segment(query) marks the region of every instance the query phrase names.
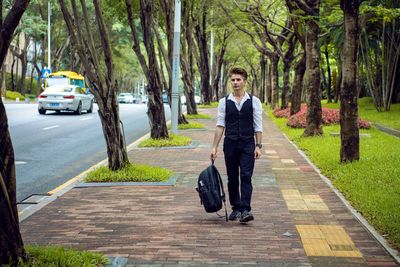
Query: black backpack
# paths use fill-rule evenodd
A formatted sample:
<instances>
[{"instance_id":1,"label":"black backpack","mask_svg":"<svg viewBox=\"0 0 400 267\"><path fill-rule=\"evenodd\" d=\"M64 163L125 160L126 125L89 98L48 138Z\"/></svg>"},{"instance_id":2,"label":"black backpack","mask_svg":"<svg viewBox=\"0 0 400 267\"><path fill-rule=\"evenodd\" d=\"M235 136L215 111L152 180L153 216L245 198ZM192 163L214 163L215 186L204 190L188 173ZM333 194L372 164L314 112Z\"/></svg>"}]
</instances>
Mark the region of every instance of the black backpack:
<instances>
[{"instance_id":1,"label":"black backpack","mask_svg":"<svg viewBox=\"0 0 400 267\"><path fill-rule=\"evenodd\" d=\"M227 215L225 194L221 177L217 169L214 164L214 162L212 159L212 164L200 173L196 189L199 195L202 204L207 212L210 213L216 212L222 209L222 204L224 204L226 221L228 221L228 217ZM223 216L218 215L222 218Z\"/></svg>"}]
</instances>

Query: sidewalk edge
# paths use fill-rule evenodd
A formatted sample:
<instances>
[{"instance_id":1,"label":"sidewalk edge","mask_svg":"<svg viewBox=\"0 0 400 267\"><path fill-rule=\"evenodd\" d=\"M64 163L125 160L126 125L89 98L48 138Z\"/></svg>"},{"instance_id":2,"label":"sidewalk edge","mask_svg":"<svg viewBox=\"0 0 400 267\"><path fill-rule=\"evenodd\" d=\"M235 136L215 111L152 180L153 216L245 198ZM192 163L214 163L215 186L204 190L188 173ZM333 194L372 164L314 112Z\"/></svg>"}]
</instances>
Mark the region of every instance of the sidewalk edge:
<instances>
[{"instance_id":1,"label":"sidewalk edge","mask_svg":"<svg viewBox=\"0 0 400 267\"><path fill-rule=\"evenodd\" d=\"M380 244L394 259L400 265L400 257L399 252L391 247L390 246L383 236L378 233L373 226L369 224L367 220L356 210L352 206L342 194L332 183L330 179L323 175L319 169L307 156L297 145L288 138L286 134L282 132L284 136L296 149L299 153L318 174L320 177L334 192L353 215L369 232Z\"/></svg>"}]
</instances>

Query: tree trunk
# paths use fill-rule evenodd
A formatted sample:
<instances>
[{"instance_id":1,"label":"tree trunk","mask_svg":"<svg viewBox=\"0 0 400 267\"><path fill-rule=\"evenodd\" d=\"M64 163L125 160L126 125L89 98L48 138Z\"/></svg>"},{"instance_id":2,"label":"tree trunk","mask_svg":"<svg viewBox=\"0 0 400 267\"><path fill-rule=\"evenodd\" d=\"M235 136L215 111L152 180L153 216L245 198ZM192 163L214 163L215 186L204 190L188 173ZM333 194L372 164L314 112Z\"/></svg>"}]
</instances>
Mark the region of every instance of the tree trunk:
<instances>
[{"instance_id":1,"label":"tree trunk","mask_svg":"<svg viewBox=\"0 0 400 267\"><path fill-rule=\"evenodd\" d=\"M336 82L336 84L334 88L335 92L334 93L334 103L337 103L339 99L340 95L340 89L342 81L343 74L342 69L342 63L340 60L338 63L338 76Z\"/></svg>"},{"instance_id":2,"label":"tree trunk","mask_svg":"<svg viewBox=\"0 0 400 267\"><path fill-rule=\"evenodd\" d=\"M260 58L261 74L261 90L260 99L261 103L263 103L265 102L266 84L266 63L265 56L262 54L260 54Z\"/></svg>"},{"instance_id":3,"label":"tree trunk","mask_svg":"<svg viewBox=\"0 0 400 267\"><path fill-rule=\"evenodd\" d=\"M271 68L271 62L269 65L267 62L266 67L266 74L267 72L266 79L266 102L271 108L272 106L272 91Z\"/></svg>"},{"instance_id":4,"label":"tree trunk","mask_svg":"<svg viewBox=\"0 0 400 267\"><path fill-rule=\"evenodd\" d=\"M296 113L300 111L301 107L302 90L303 84L304 75L306 70L306 54L304 53L298 63L296 64L295 69L295 76L293 82L292 94L291 103L290 115L296 114Z\"/></svg>"},{"instance_id":5,"label":"tree trunk","mask_svg":"<svg viewBox=\"0 0 400 267\"><path fill-rule=\"evenodd\" d=\"M210 80L209 57L207 39L206 16L206 10L207 8L205 0L203 2L201 24L196 20L195 31L196 40L198 45L200 57L200 62L198 62L201 79L201 90L203 101L206 105L210 104L212 100L211 90L209 80Z\"/></svg>"},{"instance_id":6,"label":"tree trunk","mask_svg":"<svg viewBox=\"0 0 400 267\"><path fill-rule=\"evenodd\" d=\"M19 226L18 211L16 201L16 184L15 161L13 147L8 128L8 121L5 108L0 96L0 187L0 239L0 266L7 264L14 265L19 257L26 259L23 241L20 233ZM0 19L0 66L4 67L3 63L11 42L15 30L18 24L29 3L29 0L16 0L11 8L3 20L3 6L1 0L0 10L1 14Z\"/></svg>"},{"instance_id":7,"label":"tree trunk","mask_svg":"<svg viewBox=\"0 0 400 267\"><path fill-rule=\"evenodd\" d=\"M341 85L340 125L341 127L341 141L340 158L341 162L359 161L359 138L358 115L357 90L357 65L358 39L359 28L358 23L358 14L360 2L359 0L341 0L341 8L344 13L344 29L345 35L342 55L343 79Z\"/></svg>"},{"instance_id":8,"label":"tree trunk","mask_svg":"<svg viewBox=\"0 0 400 267\"><path fill-rule=\"evenodd\" d=\"M271 89L272 93L271 106L274 110L275 109L279 108L279 77L278 70L279 56L274 56L276 57L270 57L271 63L270 67L271 83Z\"/></svg>"},{"instance_id":9,"label":"tree trunk","mask_svg":"<svg viewBox=\"0 0 400 267\"><path fill-rule=\"evenodd\" d=\"M6 72L7 64L2 64L1 73L1 81L0 85L1 87L1 91L0 96L4 96L5 98L6 94L6 79L7 75L6 75L7 73Z\"/></svg>"},{"instance_id":10,"label":"tree trunk","mask_svg":"<svg viewBox=\"0 0 400 267\"><path fill-rule=\"evenodd\" d=\"M332 83L332 78L330 65L329 58L329 52L327 46L325 46L325 50L324 52L326 60L327 68L328 79L327 82L327 102L330 103L332 102L332 95L331 91Z\"/></svg>"},{"instance_id":11,"label":"tree trunk","mask_svg":"<svg viewBox=\"0 0 400 267\"><path fill-rule=\"evenodd\" d=\"M307 84L307 102L308 106L307 113L307 124L303 135L306 136L322 135L323 132L322 127L322 118L320 73L320 54L317 43L319 31L319 26L316 17L312 17L307 20L306 47L306 66L308 75ZM313 0L311 4L310 4L314 11L319 14L319 0Z\"/></svg>"}]
</instances>

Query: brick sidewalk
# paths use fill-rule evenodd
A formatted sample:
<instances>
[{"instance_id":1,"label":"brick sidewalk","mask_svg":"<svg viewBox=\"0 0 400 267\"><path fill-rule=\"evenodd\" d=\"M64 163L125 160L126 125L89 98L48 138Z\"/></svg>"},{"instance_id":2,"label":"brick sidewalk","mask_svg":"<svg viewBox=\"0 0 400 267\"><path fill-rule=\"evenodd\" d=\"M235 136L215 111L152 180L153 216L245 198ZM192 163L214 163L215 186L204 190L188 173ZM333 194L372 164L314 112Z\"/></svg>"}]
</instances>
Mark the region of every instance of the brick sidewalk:
<instances>
[{"instance_id":1,"label":"brick sidewalk","mask_svg":"<svg viewBox=\"0 0 400 267\"><path fill-rule=\"evenodd\" d=\"M252 205L255 221L244 225L234 222L227 222L213 214L205 214L194 189L198 175L209 163L209 156L216 120L197 120L206 125L206 129L180 131L181 135L191 136L195 143L194 148L180 149L134 149L129 152L129 157L132 162L161 166L174 170L178 174L177 186L131 186L74 188L21 223L23 238L27 244L55 244L101 252L109 256L119 256L128 258L128 266L145 265L173 266L178 265L200 266L204 265L255 266L399 266L354 217L336 195L268 118L264 117L263 157L257 161L253 179L254 188ZM226 176L221 145L216 164L226 183ZM216 109L204 109L201 113L215 116Z\"/></svg>"}]
</instances>

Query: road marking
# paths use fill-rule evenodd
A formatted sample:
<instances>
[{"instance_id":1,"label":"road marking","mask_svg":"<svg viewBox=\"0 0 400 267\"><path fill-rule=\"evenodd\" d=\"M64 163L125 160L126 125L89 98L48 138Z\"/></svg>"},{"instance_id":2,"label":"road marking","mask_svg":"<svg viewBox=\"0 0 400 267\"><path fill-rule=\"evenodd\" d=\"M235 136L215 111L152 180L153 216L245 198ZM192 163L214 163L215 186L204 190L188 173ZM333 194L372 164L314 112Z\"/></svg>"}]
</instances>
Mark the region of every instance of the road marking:
<instances>
[{"instance_id":1,"label":"road marking","mask_svg":"<svg viewBox=\"0 0 400 267\"><path fill-rule=\"evenodd\" d=\"M27 164L27 162L23 161L15 161L15 164L18 165Z\"/></svg>"},{"instance_id":2,"label":"road marking","mask_svg":"<svg viewBox=\"0 0 400 267\"><path fill-rule=\"evenodd\" d=\"M52 126L43 128L43 130L48 130L59 127L59 125L56 125Z\"/></svg>"},{"instance_id":3,"label":"road marking","mask_svg":"<svg viewBox=\"0 0 400 267\"><path fill-rule=\"evenodd\" d=\"M82 121L88 120L92 119L92 117L89 117L80 119Z\"/></svg>"}]
</instances>

